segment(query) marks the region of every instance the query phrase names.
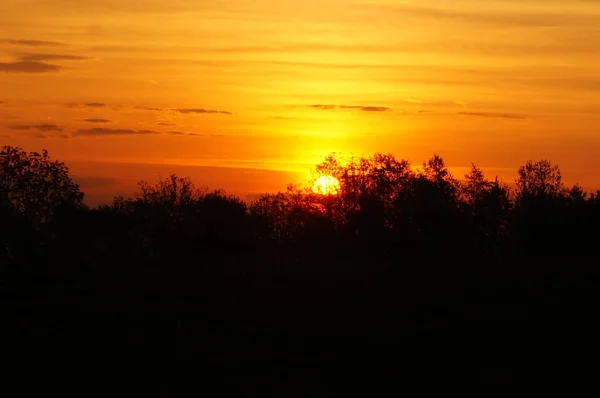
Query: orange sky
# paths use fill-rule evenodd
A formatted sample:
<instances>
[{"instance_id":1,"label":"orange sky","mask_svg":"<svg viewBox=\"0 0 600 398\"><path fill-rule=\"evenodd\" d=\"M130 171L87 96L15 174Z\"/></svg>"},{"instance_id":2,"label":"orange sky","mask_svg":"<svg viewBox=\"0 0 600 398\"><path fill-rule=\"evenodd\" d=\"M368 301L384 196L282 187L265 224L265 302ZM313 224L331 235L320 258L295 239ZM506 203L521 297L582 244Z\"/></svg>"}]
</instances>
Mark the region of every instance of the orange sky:
<instances>
[{"instance_id":1,"label":"orange sky","mask_svg":"<svg viewBox=\"0 0 600 398\"><path fill-rule=\"evenodd\" d=\"M548 158L560 165L566 180L592 188L600 187L600 0L127 0L3 0L0 4L0 144L20 146L28 150L48 149L53 157L66 161L83 185L98 200L119 192L129 195L138 179L154 180L173 171L191 176L198 184L224 188L239 195L284 188L287 182L304 182L312 165L331 152L360 155L387 151L418 164L437 151L460 176L471 161L511 182L518 167L529 159Z\"/></svg>"}]
</instances>

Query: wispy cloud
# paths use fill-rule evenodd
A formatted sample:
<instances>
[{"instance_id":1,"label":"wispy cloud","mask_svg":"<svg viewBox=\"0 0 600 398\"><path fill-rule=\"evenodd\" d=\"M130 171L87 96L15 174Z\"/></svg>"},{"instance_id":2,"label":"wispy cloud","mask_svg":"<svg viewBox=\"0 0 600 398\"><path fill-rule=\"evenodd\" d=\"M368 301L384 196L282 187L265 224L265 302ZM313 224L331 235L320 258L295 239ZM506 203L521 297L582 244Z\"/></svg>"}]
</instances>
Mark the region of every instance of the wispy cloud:
<instances>
[{"instance_id":1,"label":"wispy cloud","mask_svg":"<svg viewBox=\"0 0 600 398\"><path fill-rule=\"evenodd\" d=\"M310 105L310 107L315 108L321 109L324 110L329 110L337 108L337 106L335 105Z\"/></svg>"},{"instance_id":2,"label":"wispy cloud","mask_svg":"<svg viewBox=\"0 0 600 398\"><path fill-rule=\"evenodd\" d=\"M88 103L79 104L75 103L70 103L66 105L66 107L71 108L103 108L107 106L107 104L99 102L90 102Z\"/></svg>"},{"instance_id":3,"label":"wispy cloud","mask_svg":"<svg viewBox=\"0 0 600 398\"><path fill-rule=\"evenodd\" d=\"M59 61L69 61L88 60L91 58L87 57L74 55L60 54L43 54L25 53L23 54L19 54L19 60L26 62Z\"/></svg>"},{"instance_id":4,"label":"wispy cloud","mask_svg":"<svg viewBox=\"0 0 600 398\"><path fill-rule=\"evenodd\" d=\"M15 62L10 62L0 63L0 72L13 73L37 73L58 72L63 68L60 65L50 64L44 62L32 61L17 61Z\"/></svg>"},{"instance_id":5,"label":"wispy cloud","mask_svg":"<svg viewBox=\"0 0 600 398\"><path fill-rule=\"evenodd\" d=\"M91 118L87 119L83 119L82 121L90 123L110 123L111 121L107 119L97 118Z\"/></svg>"},{"instance_id":6,"label":"wispy cloud","mask_svg":"<svg viewBox=\"0 0 600 398\"><path fill-rule=\"evenodd\" d=\"M362 111L367 112L380 112L391 111L391 108L382 106L361 106L339 105L329 105L317 104L315 105L310 105L310 107L324 110L339 109L350 109Z\"/></svg>"},{"instance_id":7,"label":"wispy cloud","mask_svg":"<svg viewBox=\"0 0 600 398\"><path fill-rule=\"evenodd\" d=\"M40 73L57 72L64 68L60 65L46 62L47 61L78 61L91 59L87 57L76 55L48 53L31 53L27 52L14 54L14 60L10 62L4 62L0 63L0 71L10 73ZM62 43L31 40L3 40L2 42L12 44L32 46L58 46Z\"/></svg>"},{"instance_id":8,"label":"wispy cloud","mask_svg":"<svg viewBox=\"0 0 600 398\"><path fill-rule=\"evenodd\" d=\"M157 124L157 125L162 126L176 126L176 124L174 123L160 122L158 123Z\"/></svg>"},{"instance_id":9,"label":"wispy cloud","mask_svg":"<svg viewBox=\"0 0 600 398\"><path fill-rule=\"evenodd\" d=\"M233 113L228 111L220 110L209 109L199 108L164 108L148 106L141 106L137 105L135 106L123 105L114 110L132 109L139 110L155 112L174 112L186 115L193 114L219 114L232 115ZM108 105L101 103L89 103L84 105L88 107L103 107ZM165 126L172 126L176 125L166 122L159 122L158 125ZM77 105L70 104L69 107L76 107Z\"/></svg>"},{"instance_id":10,"label":"wispy cloud","mask_svg":"<svg viewBox=\"0 0 600 398\"><path fill-rule=\"evenodd\" d=\"M445 107L463 107L468 105L468 102L460 100L433 100L429 99L425 100L411 98L407 98L400 101L399 102L404 104L420 106Z\"/></svg>"},{"instance_id":11,"label":"wispy cloud","mask_svg":"<svg viewBox=\"0 0 600 398\"><path fill-rule=\"evenodd\" d=\"M144 110L151 111L163 111L163 109L162 108L154 107L136 106L134 106L134 109Z\"/></svg>"},{"instance_id":12,"label":"wispy cloud","mask_svg":"<svg viewBox=\"0 0 600 398\"><path fill-rule=\"evenodd\" d=\"M217 110L206 109L196 108L190 108L186 109L173 109L173 111L178 112L182 114L221 114L232 115L232 113L227 111Z\"/></svg>"},{"instance_id":13,"label":"wispy cloud","mask_svg":"<svg viewBox=\"0 0 600 398\"><path fill-rule=\"evenodd\" d=\"M43 47L55 47L66 46L66 44L60 42L48 41L39 40L7 39L1 39L0 42L1 43L20 46Z\"/></svg>"},{"instance_id":14,"label":"wispy cloud","mask_svg":"<svg viewBox=\"0 0 600 398\"><path fill-rule=\"evenodd\" d=\"M481 117L496 118L513 119L517 119L521 120L523 119L527 119L527 117L523 115L513 114L507 113L485 112L460 112L457 114L465 116Z\"/></svg>"},{"instance_id":15,"label":"wispy cloud","mask_svg":"<svg viewBox=\"0 0 600 398\"><path fill-rule=\"evenodd\" d=\"M169 135L186 136L204 136L204 134L200 133L189 133L178 131L169 131L165 133Z\"/></svg>"},{"instance_id":16,"label":"wispy cloud","mask_svg":"<svg viewBox=\"0 0 600 398\"><path fill-rule=\"evenodd\" d=\"M77 130L74 134L76 136L113 136L136 135L158 135L162 133L158 132L149 130L142 130L120 129L96 128L91 129L81 129Z\"/></svg>"},{"instance_id":17,"label":"wispy cloud","mask_svg":"<svg viewBox=\"0 0 600 398\"><path fill-rule=\"evenodd\" d=\"M492 25L518 27L596 27L598 23L598 14L591 13L573 12L516 11L480 10L465 10L454 7L448 8L421 6L416 3L397 3L388 2L365 5L367 7L374 7L385 15L391 18L397 18L401 16L411 16L458 23L484 25L488 26Z\"/></svg>"},{"instance_id":18,"label":"wispy cloud","mask_svg":"<svg viewBox=\"0 0 600 398\"><path fill-rule=\"evenodd\" d=\"M356 109L361 111L370 112L383 112L391 110L390 108L381 106L347 106L343 105L339 107L342 109Z\"/></svg>"},{"instance_id":19,"label":"wispy cloud","mask_svg":"<svg viewBox=\"0 0 600 398\"><path fill-rule=\"evenodd\" d=\"M63 128L57 125L53 124L37 124L35 125L14 125L8 126L9 129L14 130L24 131L31 130L36 130L46 132L62 132Z\"/></svg>"}]
</instances>

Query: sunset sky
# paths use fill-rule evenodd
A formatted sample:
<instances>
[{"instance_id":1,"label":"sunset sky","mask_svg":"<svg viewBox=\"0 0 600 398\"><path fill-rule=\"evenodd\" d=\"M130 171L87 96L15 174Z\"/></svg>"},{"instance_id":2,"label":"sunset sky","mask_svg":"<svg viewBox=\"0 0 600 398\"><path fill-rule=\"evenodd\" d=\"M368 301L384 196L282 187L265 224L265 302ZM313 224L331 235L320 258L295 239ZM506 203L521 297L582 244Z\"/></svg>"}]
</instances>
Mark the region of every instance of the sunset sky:
<instances>
[{"instance_id":1,"label":"sunset sky","mask_svg":"<svg viewBox=\"0 0 600 398\"><path fill-rule=\"evenodd\" d=\"M172 172L193 177L196 183L242 195L285 188L287 183L299 183L307 179L312 166L330 152L368 156L374 152L389 152L418 164L437 152L460 177L472 162L511 183L519 166L529 159L549 158L560 166L567 183L578 182L589 188L600 188L600 0L95 0L3 0L0 4L0 145L16 145L28 150L48 149L53 157L65 161L93 201L107 200L115 193L131 194L140 178L153 181Z\"/></svg>"}]
</instances>

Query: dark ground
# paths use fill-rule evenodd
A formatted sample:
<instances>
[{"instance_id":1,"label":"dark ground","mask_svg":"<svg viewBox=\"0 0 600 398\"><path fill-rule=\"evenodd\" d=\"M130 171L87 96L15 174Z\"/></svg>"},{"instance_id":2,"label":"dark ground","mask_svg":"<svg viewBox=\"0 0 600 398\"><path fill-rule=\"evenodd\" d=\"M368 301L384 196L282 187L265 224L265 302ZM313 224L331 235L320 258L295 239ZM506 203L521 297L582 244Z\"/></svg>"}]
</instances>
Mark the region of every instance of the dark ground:
<instances>
[{"instance_id":1,"label":"dark ground","mask_svg":"<svg viewBox=\"0 0 600 398\"><path fill-rule=\"evenodd\" d=\"M6 275L3 282L6 380L15 382L21 391L68 392L92 395L98 393L161 396L213 395L274 396L336 396L349 393L377 395L433 391L466 391L491 392L500 387L531 388L538 392L562 388L572 389L594 388L597 379L598 301L598 275L588 275L571 285L572 275L547 272L547 278L504 281L500 273L454 277L426 278L428 271L403 275L389 270L368 278L332 275L260 278L246 275L177 276L177 283L170 284L162 277L146 276L144 281L105 279L100 275L38 276ZM558 261L593 261L579 258Z\"/></svg>"}]
</instances>

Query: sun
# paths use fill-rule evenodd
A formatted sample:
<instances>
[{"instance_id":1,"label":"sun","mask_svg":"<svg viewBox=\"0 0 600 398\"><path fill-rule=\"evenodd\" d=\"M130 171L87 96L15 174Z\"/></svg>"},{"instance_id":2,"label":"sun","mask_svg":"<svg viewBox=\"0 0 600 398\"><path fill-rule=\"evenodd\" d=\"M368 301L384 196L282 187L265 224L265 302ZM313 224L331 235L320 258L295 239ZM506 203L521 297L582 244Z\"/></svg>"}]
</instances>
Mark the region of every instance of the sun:
<instances>
[{"instance_id":1,"label":"sun","mask_svg":"<svg viewBox=\"0 0 600 398\"><path fill-rule=\"evenodd\" d=\"M314 193L322 195L335 195L339 193L340 189L340 183L338 179L332 176L322 176L317 179L314 183L312 189Z\"/></svg>"}]
</instances>

